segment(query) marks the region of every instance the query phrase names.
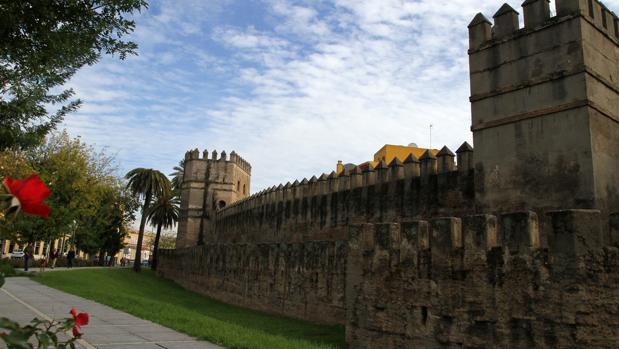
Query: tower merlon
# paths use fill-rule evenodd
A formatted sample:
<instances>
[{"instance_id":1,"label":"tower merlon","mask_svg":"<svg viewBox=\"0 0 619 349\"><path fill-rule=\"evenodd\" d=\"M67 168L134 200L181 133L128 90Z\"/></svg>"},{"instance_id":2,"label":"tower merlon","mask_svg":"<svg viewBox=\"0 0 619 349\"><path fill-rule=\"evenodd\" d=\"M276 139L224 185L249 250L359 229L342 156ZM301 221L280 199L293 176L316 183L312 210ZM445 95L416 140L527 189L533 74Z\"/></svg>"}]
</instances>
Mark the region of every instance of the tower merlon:
<instances>
[{"instance_id":1,"label":"tower merlon","mask_svg":"<svg viewBox=\"0 0 619 349\"><path fill-rule=\"evenodd\" d=\"M492 32L494 38L499 39L511 35L519 30L519 13L510 6L509 4L505 3L495 14L493 17L494 19L494 26Z\"/></svg>"},{"instance_id":2,"label":"tower merlon","mask_svg":"<svg viewBox=\"0 0 619 349\"><path fill-rule=\"evenodd\" d=\"M445 145L437 154L436 156L438 160L438 173L443 173L450 172L455 170L455 154Z\"/></svg>"},{"instance_id":3,"label":"tower merlon","mask_svg":"<svg viewBox=\"0 0 619 349\"><path fill-rule=\"evenodd\" d=\"M428 149L423 154L420 158L421 166L421 177L428 177L431 175L437 174L438 168L438 163L437 165L438 160L436 156Z\"/></svg>"},{"instance_id":4,"label":"tower merlon","mask_svg":"<svg viewBox=\"0 0 619 349\"><path fill-rule=\"evenodd\" d=\"M478 13L473 19L469 26L469 46L470 50L475 50L481 47L485 43L491 39L491 23L482 13Z\"/></svg>"},{"instance_id":5,"label":"tower merlon","mask_svg":"<svg viewBox=\"0 0 619 349\"><path fill-rule=\"evenodd\" d=\"M464 142L456 151L457 157L457 165L459 171L464 172L474 169L474 164L473 157L474 151L472 147L468 142Z\"/></svg>"},{"instance_id":6,"label":"tower merlon","mask_svg":"<svg viewBox=\"0 0 619 349\"><path fill-rule=\"evenodd\" d=\"M550 13L549 0L526 0L523 4L525 29L532 29L544 24L550 17Z\"/></svg>"}]
</instances>

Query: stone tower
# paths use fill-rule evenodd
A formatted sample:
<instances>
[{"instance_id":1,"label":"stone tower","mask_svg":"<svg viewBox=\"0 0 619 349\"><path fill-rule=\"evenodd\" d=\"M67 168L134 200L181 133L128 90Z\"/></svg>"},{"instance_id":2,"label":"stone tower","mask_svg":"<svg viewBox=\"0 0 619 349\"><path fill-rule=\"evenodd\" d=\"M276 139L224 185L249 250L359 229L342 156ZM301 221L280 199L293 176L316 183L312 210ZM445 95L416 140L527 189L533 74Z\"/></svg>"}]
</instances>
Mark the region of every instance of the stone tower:
<instances>
[{"instance_id":1,"label":"stone tower","mask_svg":"<svg viewBox=\"0 0 619 349\"><path fill-rule=\"evenodd\" d=\"M196 149L185 154L184 178L181 187L181 203L176 248L188 247L203 243L207 238L212 226L212 218L215 212L232 203L248 196L250 191L251 165L233 151L228 158L224 150L218 159L216 151L213 151L210 160L208 156L208 151L204 150L202 158L197 148Z\"/></svg>"},{"instance_id":2,"label":"stone tower","mask_svg":"<svg viewBox=\"0 0 619 349\"><path fill-rule=\"evenodd\" d=\"M476 200L481 210L550 209L561 207L596 208L606 212L619 209L619 23L617 17L606 7L597 0L556 0L556 16L552 17L548 0L527 0L523 2L524 28L519 28L519 13L506 4L494 15L494 25L480 13L469 24L472 119L472 128L475 148Z\"/></svg>"}]
</instances>

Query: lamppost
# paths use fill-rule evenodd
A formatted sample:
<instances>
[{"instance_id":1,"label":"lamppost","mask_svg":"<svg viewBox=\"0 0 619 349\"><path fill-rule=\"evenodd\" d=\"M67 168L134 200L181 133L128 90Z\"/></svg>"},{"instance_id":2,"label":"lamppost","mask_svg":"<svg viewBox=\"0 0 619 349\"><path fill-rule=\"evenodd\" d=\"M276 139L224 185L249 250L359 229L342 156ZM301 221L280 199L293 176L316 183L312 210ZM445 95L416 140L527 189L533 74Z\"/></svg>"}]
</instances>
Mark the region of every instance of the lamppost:
<instances>
[{"instance_id":1,"label":"lamppost","mask_svg":"<svg viewBox=\"0 0 619 349\"><path fill-rule=\"evenodd\" d=\"M75 234L78 227L78 224L76 220L73 220L72 228L72 234L70 248L72 245L73 247L75 243L74 238L75 240Z\"/></svg>"}]
</instances>

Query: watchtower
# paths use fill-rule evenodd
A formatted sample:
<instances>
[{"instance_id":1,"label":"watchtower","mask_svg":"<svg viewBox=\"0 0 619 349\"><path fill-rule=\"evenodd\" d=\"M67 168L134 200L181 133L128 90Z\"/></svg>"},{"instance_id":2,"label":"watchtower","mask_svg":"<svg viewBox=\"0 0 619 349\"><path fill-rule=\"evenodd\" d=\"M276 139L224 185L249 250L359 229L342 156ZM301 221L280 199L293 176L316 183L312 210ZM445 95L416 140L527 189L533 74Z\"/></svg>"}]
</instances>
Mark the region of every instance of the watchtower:
<instances>
[{"instance_id":1,"label":"watchtower","mask_svg":"<svg viewBox=\"0 0 619 349\"><path fill-rule=\"evenodd\" d=\"M547 209L566 207L600 209L604 212L619 208L619 26L617 16L597 0L556 0L556 16L552 17L548 0L527 0L523 2L524 28L519 28L519 13L505 3L494 16L494 25L480 13L469 24L472 120L472 129L475 147L476 199L482 210Z\"/></svg>"},{"instance_id":2,"label":"watchtower","mask_svg":"<svg viewBox=\"0 0 619 349\"><path fill-rule=\"evenodd\" d=\"M185 153L184 175L181 187L181 203L177 237L177 248L188 247L203 243L207 239L208 233L211 229L211 220L217 210L222 209L228 205L249 195L250 187L251 165L233 151L228 159L226 152L222 151L218 159L217 151L213 151L210 158L206 149L201 157L198 149Z\"/></svg>"}]
</instances>

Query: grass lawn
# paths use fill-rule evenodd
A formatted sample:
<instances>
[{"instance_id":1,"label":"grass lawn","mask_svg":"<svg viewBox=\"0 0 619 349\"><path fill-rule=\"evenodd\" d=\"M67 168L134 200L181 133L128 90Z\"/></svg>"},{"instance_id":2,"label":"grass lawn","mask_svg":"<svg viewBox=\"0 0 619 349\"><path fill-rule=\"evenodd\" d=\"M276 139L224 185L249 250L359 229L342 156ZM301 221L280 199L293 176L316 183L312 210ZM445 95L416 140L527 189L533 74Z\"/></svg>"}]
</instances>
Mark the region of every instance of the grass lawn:
<instances>
[{"instance_id":1,"label":"grass lawn","mask_svg":"<svg viewBox=\"0 0 619 349\"><path fill-rule=\"evenodd\" d=\"M43 273L33 276L33 280L54 288L98 302L202 339L219 344L231 349L259 349L296 348L305 349L344 348L344 327L320 325L308 322L264 313L233 306L185 290L173 282L158 277L148 269L138 274L128 269L91 269Z\"/></svg>"}]
</instances>

